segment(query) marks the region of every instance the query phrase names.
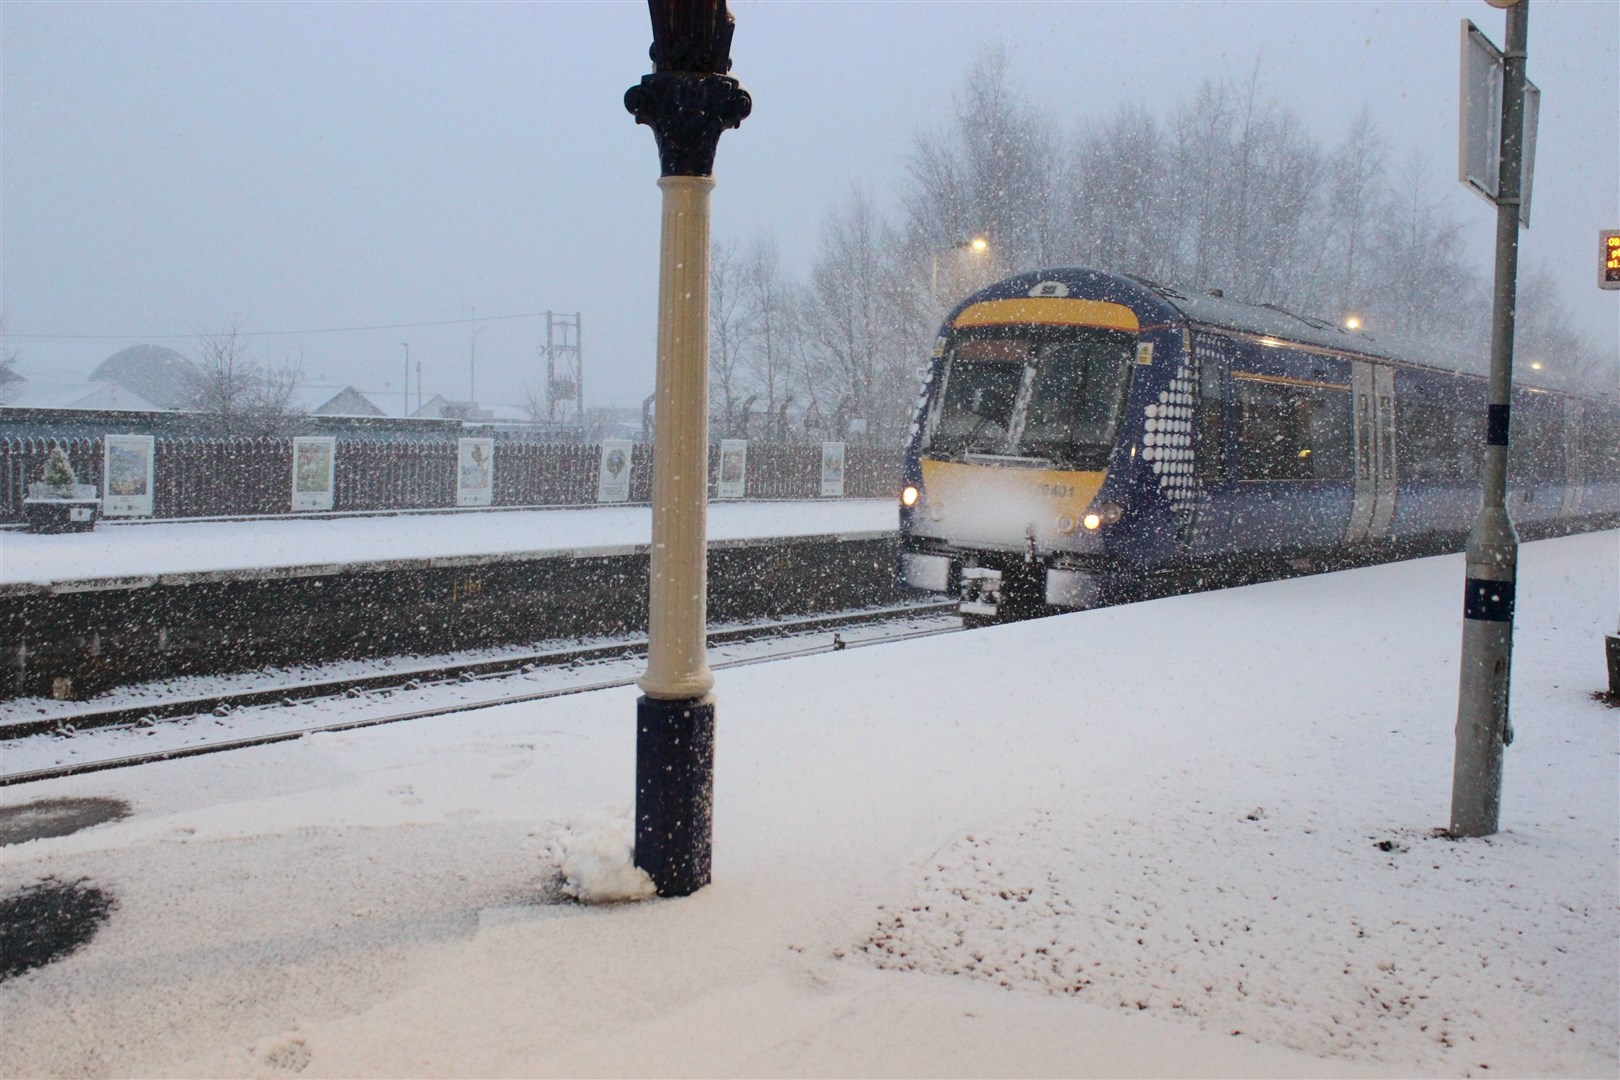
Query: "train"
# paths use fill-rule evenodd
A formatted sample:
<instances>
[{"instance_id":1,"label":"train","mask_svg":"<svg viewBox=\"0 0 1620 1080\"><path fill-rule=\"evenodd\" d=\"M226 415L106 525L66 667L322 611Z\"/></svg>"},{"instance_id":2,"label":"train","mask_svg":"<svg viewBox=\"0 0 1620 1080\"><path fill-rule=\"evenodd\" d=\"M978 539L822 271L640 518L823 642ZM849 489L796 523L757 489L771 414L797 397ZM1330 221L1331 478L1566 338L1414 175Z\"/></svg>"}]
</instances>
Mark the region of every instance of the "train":
<instances>
[{"instance_id":1,"label":"train","mask_svg":"<svg viewBox=\"0 0 1620 1080\"><path fill-rule=\"evenodd\" d=\"M955 596L968 622L991 622L1108 604L1217 584L1460 549L1482 503L1488 361L1264 305L1093 269L1061 268L1016 274L971 294L950 311L932 347L902 460L898 577L910 587ZM1526 537L1609 526L1620 520L1620 393L1579 386L1520 361L1512 397L1508 510Z\"/></svg>"}]
</instances>

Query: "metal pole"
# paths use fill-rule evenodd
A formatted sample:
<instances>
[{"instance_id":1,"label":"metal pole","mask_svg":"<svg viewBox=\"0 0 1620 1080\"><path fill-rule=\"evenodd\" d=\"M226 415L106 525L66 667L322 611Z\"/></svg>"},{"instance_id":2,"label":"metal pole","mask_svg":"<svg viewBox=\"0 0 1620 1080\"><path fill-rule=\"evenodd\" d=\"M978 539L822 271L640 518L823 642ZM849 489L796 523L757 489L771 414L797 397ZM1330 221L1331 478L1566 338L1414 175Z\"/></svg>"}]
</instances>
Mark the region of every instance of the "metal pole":
<instances>
[{"instance_id":1,"label":"metal pole","mask_svg":"<svg viewBox=\"0 0 1620 1080\"><path fill-rule=\"evenodd\" d=\"M1504 747L1512 741L1509 699L1518 538L1506 506L1506 498L1522 168L1523 105L1529 0L1520 0L1507 10L1507 38L1504 52L1496 252L1483 504L1467 542L1463 632L1450 831L1454 837L1488 836L1498 831Z\"/></svg>"},{"instance_id":2,"label":"metal pole","mask_svg":"<svg viewBox=\"0 0 1620 1080\"><path fill-rule=\"evenodd\" d=\"M469 400L468 419L472 419L472 407L476 401L475 384L475 359L476 343L478 336L488 326L479 326L474 331L470 342L469 359Z\"/></svg>"},{"instance_id":3,"label":"metal pole","mask_svg":"<svg viewBox=\"0 0 1620 1080\"><path fill-rule=\"evenodd\" d=\"M636 824L635 863L649 874L660 896L685 896L709 883L711 868L714 723L713 677L706 663L706 548L709 207L714 156L721 131L739 125L751 109L751 99L735 79L727 77L732 20L723 0L650 0L655 71L625 93L626 109L655 132L661 160L662 219L656 389L658 416L654 449L652 553L650 569L648 670L639 683L645 694L637 702Z\"/></svg>"},{"instance_id":4,"label":"metal pole","mask_svg":"<svg viewBox=\"0 0 1620 1080\"><path fill-rule=\"evenodd\" d=\"M402 386L403 394L403 408L402 417L410 417L410 397L409 393L410 377L410 348L408 343L401 343L404 350L405 362L404 377Z\"/></svg>"}]
</instances>

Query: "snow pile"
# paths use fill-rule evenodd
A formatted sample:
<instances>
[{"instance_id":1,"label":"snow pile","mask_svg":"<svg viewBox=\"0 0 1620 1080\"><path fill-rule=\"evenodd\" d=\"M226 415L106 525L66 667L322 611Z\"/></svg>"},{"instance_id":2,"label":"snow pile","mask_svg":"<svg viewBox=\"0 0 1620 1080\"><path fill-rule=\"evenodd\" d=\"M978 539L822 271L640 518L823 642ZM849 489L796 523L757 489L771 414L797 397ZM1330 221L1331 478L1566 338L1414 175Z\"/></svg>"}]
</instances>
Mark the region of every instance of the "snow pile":
<instances>
[{"instance_id":1,"label":"snow pile","mask_svg":"<svg viewBox=\"0 0 1620 1080\"><path fill-rule=\"evenodd\" d=\"M655 887L649 876L633 862L633 841L630 823L626 817L617 817L577 829L564 829L554 841L553 854L561 869L564 895L585 903L611 903L645 899L655 895Z\"/></svg>"}]
</instances>

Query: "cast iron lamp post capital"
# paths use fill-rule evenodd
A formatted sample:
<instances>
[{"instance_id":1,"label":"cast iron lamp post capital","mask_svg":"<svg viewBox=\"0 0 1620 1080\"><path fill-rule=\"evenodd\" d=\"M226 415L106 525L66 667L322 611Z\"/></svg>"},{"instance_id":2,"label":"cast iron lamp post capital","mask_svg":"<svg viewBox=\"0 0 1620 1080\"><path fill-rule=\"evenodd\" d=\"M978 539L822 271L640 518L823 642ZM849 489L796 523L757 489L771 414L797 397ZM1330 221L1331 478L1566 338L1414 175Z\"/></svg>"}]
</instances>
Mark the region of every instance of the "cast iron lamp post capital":
<instances>
[{"instance_id":1,"label":"cast iron lamp post capital","mask_svg":"<svg viewBox=\"0 0 1620 1080\"><path fill-rule=\"evenodd\" d=\"M738 127L751 112L752 98L736 79L722 74L660 71L644 76L641 82L625 92L625 106L638 123L650 126L658 144L662 176L711 176L719 137L724 130Z\"/></svg>"}]
</instances>

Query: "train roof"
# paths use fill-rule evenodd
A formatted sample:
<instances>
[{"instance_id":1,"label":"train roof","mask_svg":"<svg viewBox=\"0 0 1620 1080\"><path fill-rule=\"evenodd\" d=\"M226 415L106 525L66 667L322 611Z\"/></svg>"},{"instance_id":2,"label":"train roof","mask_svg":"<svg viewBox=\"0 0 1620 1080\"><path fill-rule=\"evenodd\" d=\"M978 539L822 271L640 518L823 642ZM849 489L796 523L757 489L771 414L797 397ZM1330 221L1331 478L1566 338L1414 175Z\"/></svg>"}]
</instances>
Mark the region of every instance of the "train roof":
<instances>
[{"instance_id":1,"label":"train roof","mask_svg":"<svg viewBox=\"0 0 1620 1080\"><path fill-rule=\"evenodd\" d=\"M1188 322L1281 341L1390 360L1439 370L1488 377L1490 356L1362 329L1351 330L1324 319L1296 313L1275 305L1246 303L1219 295L1219 291L1202 291L1167 285L1134 275L1121 275L1081 268L1050 268L1012 276L973 294L951 313L952 322L962 309L981 301L1024 296L1039 282L1060 281L1080 297L1124 303L1153 322ZM1620 391L1579 382L1556 371L1531 372L1523 363L1514 372L1514 384L1613 399L1620 398Z\"/></svg>"}]
</instances>

